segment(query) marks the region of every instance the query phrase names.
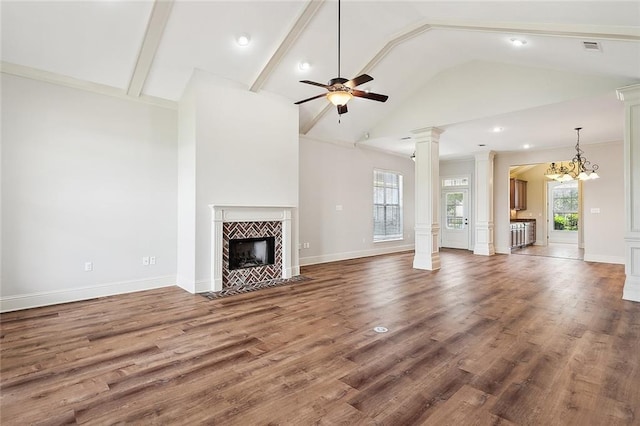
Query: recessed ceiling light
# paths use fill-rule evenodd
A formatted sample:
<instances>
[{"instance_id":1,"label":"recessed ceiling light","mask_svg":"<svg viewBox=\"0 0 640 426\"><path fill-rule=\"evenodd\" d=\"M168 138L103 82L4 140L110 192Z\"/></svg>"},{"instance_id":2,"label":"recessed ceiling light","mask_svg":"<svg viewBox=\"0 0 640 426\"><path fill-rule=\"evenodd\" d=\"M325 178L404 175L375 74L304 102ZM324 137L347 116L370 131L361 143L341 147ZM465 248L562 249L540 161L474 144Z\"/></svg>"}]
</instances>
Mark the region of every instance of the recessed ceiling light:
<instances>
[{"instance_id":1,"label":"recessed ceiling light","mask_svg":"<svg viewBox=\"0 0 640 426\"><path fill-rule=\"evenodd\" d=\"M523 147L524 149L528 149L532 147L531 146L530 144L524 144Z\"/></svg>"},{"instance_id":2,"label":"recessed ceiling light","mask_svg":"<svg viewBox=\"0 0 640 426\"><path fill-rule=\"evenodd\" d=\"M513 46L520 47L521 47L527 44L527 41L522 39L515 38L511 38L510 41L511 42Z\"/></svg>"},{"instance_id":3,"label":"recessed ceiling light","mask_svg":"<svg viewBox=\"0 0 640 426\"><path fill-rule=\"evenodd\" d=\"M311 67L310 63L308 62L300 62L298 66L298 68L302 71L306 71L310 69Z\"/></svg>"},{"instance_id":4,"label":"recessed ceiling light","mask_svg":"<svg viewBox=\"0 0 640 426\"><path fill-rule=\"evenodd\" d=\"M497 126L493 128L493 132L495 133L499 133L503 131L505 129L502 127Z\"/></svg>"},{"instance_id":5,"label":"recessed ceiling light","mask_svg":"<svg viewBox=\"0 0 640 426\"><path fill-rule=\"evenodd\" d=\"M245 46L249 45L251 39L249 35L247 34L242 34L237 37L236 41L239 46Z\"/></svg>"}]
</instances>

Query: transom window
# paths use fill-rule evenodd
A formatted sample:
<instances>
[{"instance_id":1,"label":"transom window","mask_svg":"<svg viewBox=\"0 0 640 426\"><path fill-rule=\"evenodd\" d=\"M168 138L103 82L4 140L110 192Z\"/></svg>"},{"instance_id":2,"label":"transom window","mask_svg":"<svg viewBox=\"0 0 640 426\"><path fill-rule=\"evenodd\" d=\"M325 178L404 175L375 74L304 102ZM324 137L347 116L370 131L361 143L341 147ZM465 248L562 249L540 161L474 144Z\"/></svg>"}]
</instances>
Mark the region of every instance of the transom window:
<instances>
[{"instance_id":1,"label":"transom window","mask_svg":"<svg viewBox=\"0 0 640 426\"><path fill-rule=\"evenodd\" d=\"M467 177L459 177L455 178L443 178L442 181L442 187L444 188L459 187L465 187L469 186L469 178Z\"/></svg>"},{"instance_id":2,"label":"transom window","mask_svg":"<svg viewBox=\"0 0 640 426\"><path fill-rule=\"evenodd\" d=\"M402 175L394 172L379 170L374 170L373 193L373 222L374 220L373 238L374 242L394 240L402 239L403 235L402 188Z\"/></svg>"}]
</instances>

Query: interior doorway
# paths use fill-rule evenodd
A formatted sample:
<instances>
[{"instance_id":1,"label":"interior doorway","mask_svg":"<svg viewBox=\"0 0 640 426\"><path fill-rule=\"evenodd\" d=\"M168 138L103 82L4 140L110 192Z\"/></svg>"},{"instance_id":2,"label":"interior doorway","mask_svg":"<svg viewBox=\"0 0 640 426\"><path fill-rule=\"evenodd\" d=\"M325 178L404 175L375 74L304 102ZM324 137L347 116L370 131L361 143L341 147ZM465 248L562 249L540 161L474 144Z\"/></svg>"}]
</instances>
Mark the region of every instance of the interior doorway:
<instances>
[{"instance_id":1,"label":"interior doorway","mask_svg":"<svg viewBox=\"0 0 640 426\"><path fill-rule=\"evenodd\" d=\"M512 248L511 253L521 255L540 256L584 260L582 220L582 184L577 181L559 182L550 180L546 175L550 163L539 163L520 166L511 166L510 171L510 177L519 179L527 182L527 194L526 207L518 211L511 210L511 221L536 220L536 229L537 237L534 244Z\"/></svg>"}]
</instances>

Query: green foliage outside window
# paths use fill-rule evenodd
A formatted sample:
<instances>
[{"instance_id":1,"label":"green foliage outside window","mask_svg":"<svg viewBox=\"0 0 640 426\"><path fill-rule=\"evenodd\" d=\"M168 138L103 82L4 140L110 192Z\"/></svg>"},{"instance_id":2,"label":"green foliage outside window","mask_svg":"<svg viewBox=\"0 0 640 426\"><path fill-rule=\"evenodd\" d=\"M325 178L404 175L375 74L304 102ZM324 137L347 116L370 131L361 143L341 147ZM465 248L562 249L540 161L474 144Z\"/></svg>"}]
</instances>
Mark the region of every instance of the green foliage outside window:
<instances>
[{"instance_id":1,"label":"green foliage outside window","mask_svg":"<svg viewBox=\"0 0 640 426\"><path fill-rule=\"evenodd\" d=\"M554 214L554 230L578 231L578 214L574 213L569 214Z\"/></svg>"}]
</instances>

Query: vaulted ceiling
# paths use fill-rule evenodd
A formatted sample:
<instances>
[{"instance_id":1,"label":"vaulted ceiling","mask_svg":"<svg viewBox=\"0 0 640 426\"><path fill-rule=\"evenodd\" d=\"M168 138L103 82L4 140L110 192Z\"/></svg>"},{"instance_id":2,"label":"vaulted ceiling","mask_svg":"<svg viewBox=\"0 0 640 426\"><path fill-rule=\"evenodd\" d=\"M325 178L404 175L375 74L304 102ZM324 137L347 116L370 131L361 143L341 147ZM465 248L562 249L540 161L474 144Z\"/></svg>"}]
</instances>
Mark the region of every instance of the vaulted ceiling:
<instances>
[{"instance_id":1,"label":"vaulted ceiling","mask_svg":"<svg viewBox=\"0 0 640 426\"><path fill-rule=\"evenodd\" d=\"M462 156L481 149L501 151L575 144L573 127L582 126L581 143L622 140L623 109L614 92L617 87L640 82L640 2L592 1L447 1L376 1L342 0L341 74L348 79L367 72L376 79L361 88L390 96L386 104L354 98L349 104L349 111L339 122L337 113L324 98L300 105L300 133L314 138L357 143L410 156L413 149L412 130L429 126L442 126L441 153L444 157ZM337 2L332 0L314 1L133 1L104 0L69 2L3 1L1 5L2 33L2 71L174 107L195 68L246 86L246 90L274 93L293 102L321 93L325 89L299 83L303 78L323 83L337 76ZM243 34L251 38L248 46L238 46L237 37ZM525 44L517 48L511 39L521 39ZM305 71L299 65L305 61L311 66Z\"/></svg>"}]
</instances>

